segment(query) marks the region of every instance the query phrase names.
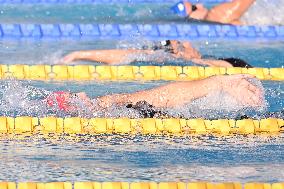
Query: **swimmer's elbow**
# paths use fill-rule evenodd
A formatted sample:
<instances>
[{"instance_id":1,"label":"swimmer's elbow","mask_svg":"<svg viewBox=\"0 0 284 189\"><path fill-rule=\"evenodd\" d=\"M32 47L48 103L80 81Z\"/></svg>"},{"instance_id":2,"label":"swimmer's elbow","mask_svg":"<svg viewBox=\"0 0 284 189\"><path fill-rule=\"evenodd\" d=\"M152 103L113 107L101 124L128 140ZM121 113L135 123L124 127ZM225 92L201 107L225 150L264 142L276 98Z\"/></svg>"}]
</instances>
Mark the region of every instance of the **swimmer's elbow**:
<instances>
[{"instance_id":1,"label":"swimmer's elbow","mask_svg":"<svg viewBox=\"0 0 284 189\"><path fill-rule=\"evenodd\" d=\"M206 18L207 21L220 23L225 24L233 24L231 23L235 20L233 18L225 16L221 16L218 14L208 14L208 16Z\"/></svg>"}]
</instances>

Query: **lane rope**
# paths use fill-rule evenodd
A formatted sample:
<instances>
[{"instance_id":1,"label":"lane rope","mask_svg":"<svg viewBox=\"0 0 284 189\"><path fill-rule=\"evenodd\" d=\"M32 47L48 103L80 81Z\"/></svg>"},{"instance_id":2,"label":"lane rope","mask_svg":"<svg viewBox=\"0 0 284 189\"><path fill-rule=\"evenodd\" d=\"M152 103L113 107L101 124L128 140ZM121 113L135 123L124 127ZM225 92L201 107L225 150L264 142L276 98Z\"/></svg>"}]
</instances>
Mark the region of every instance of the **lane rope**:
<instances>
[{"instance_id":1,"label":"lane rope","mask_svg":"<svg viewBox=\"0 0 284 189\"><path fill-rule=\"evenodd\" d=\"M177 80L186 81L200 79L215 75L234 74L250 74L255 76L261 80L267 80L284 81L284 68L244 68L232 67L228 68L220 67L207 67L185 66L110 66L78 65L70 66L64 65L0 65L0 79L14 78L24 80L40 80L73 81L109 80L110 81L135 81L144 80L148 81L153 80Z\"/></svg>"},{"instance_id":2,"label":"lane rope","mask_svg":"<svg viewBox=\"0 0 284 189\"><path fill-rule=\"evenodd\" d=\"M243 189L284 189L284 183L247 183L243 184L239 183L220 183L198 182L191 182L187 183L183 182L159 182L161 183L153 182L134 182L130 183L126 182L73 182L75 183L69 182L55 182L45 183L25 182L21 182L17 183L13 182L0 182L0 188L3 189L63 189L191 189L189 188L196 189Z\"/></svg>"},{"instance_id":3,"label":"lane rope","mask_svg":"<svg viewBox=\"0 0 284 189\"><path fill-rule=\"evenodd\" d=\"M24 38L35 39L70 38L79 39L84 38L99 39L103 39L107 38L112 39L129 39L135 37L140 37L158 40L165 39L190 40L195 39L221 39L238 40L242 39L246 40L253 39L276 40L284 40L284 26L239 26L212 24L156 24L0 24L0 37L3 38L17 39Z\"/></svg>"},{"instance_id":4,"label":"lane rope","mask_svg":"<svg viewBox=\"0 0 284 189\"><path fill-rule=\"evenodd\" d=\"M55 133L91 134L146 134L163 135L172 134L176 135L199 134L212 134L221 135L244 134L244 135L251 134L279 134L284 132L284 119L268 118L258 120L250 119L235 120L231 119L206 120L204 119L187 119L169 118L165 119L153 118L138 119L122 118L89 118L91 119L76 117L69 117L65 118L53 117L40 117L42 118L23 116L21 117L0 117L0 133L17 133L32 132Z\"/></svg>"}]
</instances>

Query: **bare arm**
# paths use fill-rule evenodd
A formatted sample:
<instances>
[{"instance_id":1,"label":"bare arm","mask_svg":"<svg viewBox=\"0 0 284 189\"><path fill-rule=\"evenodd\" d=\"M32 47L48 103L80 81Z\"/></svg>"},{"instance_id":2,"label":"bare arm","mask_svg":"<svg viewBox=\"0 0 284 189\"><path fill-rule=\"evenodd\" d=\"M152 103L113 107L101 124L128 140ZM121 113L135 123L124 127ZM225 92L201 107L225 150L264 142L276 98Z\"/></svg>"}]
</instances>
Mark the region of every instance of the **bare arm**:
<instances>
[{"instance_id":1,"label":"bare arm","mask_svg":"<svg viewBox=\"0 0 284 189\"><path fill-rule=\"evenodd\" d=\"M241 23L239 21L240 18L248 9L255 1L256 0L233 0L232 2L224 3L223 3L212 8L209 12L206 18L206 20L216 22L232 24L237 24Z\"/></svg>"},{"instance_id":2,"label":"bare arm","mask_svg":"<svg viewBox=\"0 0 284 189\"><path fill-rule=\"evenodd\" d=\"M231 64L225 61L221 60L204 59L192 59L192 62L196 64L205 65L216 67L234 67Z\"/></svg>"},{"instance_id":3,"label":"bare arm","mask_svg":"<svg viewBox=\"0 0 284 189\"><path fill-rule=\"evenodd\" d=\"M208 91L215 90L218 85L214 84L216 82L211 78L206 79L184 82L175 82L171 83L155 88L147 90L137 92L129 94L118 94L103 96L98 99L104 104L101 105L107 107L113 104L136 103L140 101L146 101L151 104L157 107L173 107L185 104L186 102L190 102L195 99L204 96L210 92Z\"/></svg>"},{"instance_id":4,"label":"bare arm","mask_svg":"<svg viewBox=\"0 0 284 189\"><path fill-rule=\"evenodd\" d=\"M200 80L181 82L175 82L171 83L155 88L148 90L141 91L129 94L117 94L104 96L98 98L99 103L101 107L108 107L113 104L117 104L136 103L140 101L145 101L151 104L156 107L177 107L191 102L196 99L206 96L210 92L218 90L223 90L233 96L242 104L246 106L259 106L263 101L262 97L263 95L262 91L258 88L250 83L247 79L254 77L250 75L239 74L237 75L219 76L215 76Z\"/></svg>"},{"instance_id":5,"label":"bare arm","mask_svg":"<svg viewBox=\"0 0 284 189\"><path fill-rule=\"evenodd\" d=\"M125 50L119 49L112 49L108 50L95 50L77 51L73 52L67 55L62 59L62 63L69 63L78 60L87 60L105 63L106 64L117 64L122 62L127 59L127 58L130 54L137 53L151 53L151 50L141 50L129 49Z\"/></svg>"}]
</instances>

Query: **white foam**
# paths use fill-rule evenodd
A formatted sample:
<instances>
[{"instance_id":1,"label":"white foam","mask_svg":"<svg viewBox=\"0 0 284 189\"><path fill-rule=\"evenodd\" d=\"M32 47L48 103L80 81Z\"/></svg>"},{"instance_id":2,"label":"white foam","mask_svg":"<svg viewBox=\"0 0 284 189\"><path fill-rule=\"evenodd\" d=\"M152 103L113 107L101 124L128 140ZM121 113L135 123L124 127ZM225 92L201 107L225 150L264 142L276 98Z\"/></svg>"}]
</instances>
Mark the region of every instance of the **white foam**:
<instances>
[{"instance_id":1,"label":"white foam","mask_svg":"<svg viewBox=\"0 0 284 189\"><path fill-rule=\"evenodd\" d=\"M212 117L212 118L226 115L232 117L230 116L234 117L241 112L249 111L250 110L262 112L266 111L267 107L267 102L263 99L265 99L264 94L264 89L260 81L256 79L253 79L249 81L262 90L262 102L264 103L257 107L253 108L245 105L237 101L234 97L227 93L223 91L213 91L206 96L195 100L191 103L179 108L168 110L172 115L177 116L181 115L185 117Z\"/></svg>"},{"instance_id":2,"label":"white foam","mask_svg":"<svg viewBox=\"0 0 284 189\"><path fill-rule=\"evenodd\" d=\"M131 108L127 108L126 105L114 105L105 109L100 108L96 102L96 99L92 100L94 107L89 107L79 98L73 95L70 99L70 104L78 107L76 111L67 113L61 110L56 106L48 107L43 99L45 99L51 92L40 88L32 87L29 83L16 80L8 80L3 82L0 89L0 94L3 96L0 99L0 109L3 114L9 114L17 112L18 114L33 115L39 116L54 112L54 114L60 114L84 117L122 117L139 118L143 116L139 114L139 110L135 110ZM232 96L222 91L213 91L205 97L196 100L191 103L184 106L172 109L165 109L169 114L170 116L179 117L181 116L186 118L197 117L204 117L204 118L229 116L233 117L237 115L242 111L252 110L255 111L265 111L267 107L265 100L262 105L256 108L251 108L244 105L239 102ZM263 90L264 90L259 80L252 80L250 81Z\"/></svg>"},{"instance_id":3,"label":"white foam","mask_svg":"<svg viewBox=\"0 0 284 189\"><path fill-rule=\"evenodd\" d=\"M31 86L27 85L24 85L24 83L20 81L11 79L9 80L4 81L3 85L1 85L0 94L1 92L2 97L0 101L0 105L1 113L4 114L14 113L17 112L17 114L32 115L36 114L37 115L43 115L47 113L47 109L46 107L41 100L35 98L33 97L37 96L37 98L45 93L47 94L48 92L42 89L35 88Z\"/></svg>"},{"instance_id":4,"label":"white foam","mask_svg":"<svg viewBox=\"0 0 284 189\"><path fill-rule=\"evenodd\" d=\"M284 9L284 0L256 0L255 2L249 9L241 18L241 22L247 25L283 25L284 23L284 13L283 15Z\"/></svg>"}]
</instances>

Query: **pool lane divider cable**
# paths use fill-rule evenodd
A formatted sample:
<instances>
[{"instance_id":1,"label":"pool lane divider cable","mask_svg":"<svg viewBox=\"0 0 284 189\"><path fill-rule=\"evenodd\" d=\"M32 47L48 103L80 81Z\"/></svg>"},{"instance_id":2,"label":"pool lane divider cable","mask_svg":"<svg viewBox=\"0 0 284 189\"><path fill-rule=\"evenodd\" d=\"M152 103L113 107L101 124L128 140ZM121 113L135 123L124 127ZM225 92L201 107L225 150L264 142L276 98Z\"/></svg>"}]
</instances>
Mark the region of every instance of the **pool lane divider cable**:
<instances>
[{"instance_id":1,"label":"pool lane divider cable","mask_svg":"<svg viewBox=\"0 0 284 189\"><path fill-rule=\"evenodd\" d=\"M280 41L284 41L284 26L239 26L214 24L0 24L0 39L19 39L23 38L28 39L56 39L61 38L84 39L133 39L133 37L139 38L146 38L156 40L172 39L181 40L204 39L219 39L238 40L242 39L247 40L270 40Z\"/></svg>"},{"instance_id":2,"label":"pool lane divider cable","mask_svg":"<svg viewBox=\"0 0 284 189\"><path fill-rule=\"evenodd\" d=\"M161 183L153 182L134 182L130 183L126 182L73 182L75 183L69 182L52 182L48 183L22 182L16 183L14 182L0 182L0 189L284 189L284 183L245 183L243 184L235 182L236 183L220 183L198 182L187 182L189 183L181 182L159 182Z\"/></svg>"},{"instance_id":3,"label":"pool lane divider cable","mask_svg":"<svg viewBox=\"0 0 284 189\"><path fill-rule=\"evenodd\" d=\"M49 80L62 81L90 81L94 80L113 81L142 81L161 80L186 81L206 78L214 75L250 74L261 80L267 80L284 81L284 68L246 68L232 67L228 68L220 67L208 67L186 66L110 66L78 65L26 65L0 65L0 79L14 78L22 80L41 80L45 81Z\"/></svg>"},{"instance_id":4,"label":"pool lane divider cable","mask_svg":"<svg viewBox=\"0 0 284 189\"><path fill-rule=\"evenodd\" d=\"M232 135L239 134L244 135L267 134L271 135L276 134L284 133L284 119L268 118L256 120L257 119L244 119L240 120L228 119L219 119L215 120L195 119L167 118L143 118L139 119L121 118L92 118L68 117L64 118L56 117L34 117L22 116L20 117L0 117L0 133L4 134L15 133L58 133L81 134L117 134L140 135L138 134L147 135L171 135L184 136L193 134Z\"/></svg>"}]
</instances>

